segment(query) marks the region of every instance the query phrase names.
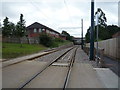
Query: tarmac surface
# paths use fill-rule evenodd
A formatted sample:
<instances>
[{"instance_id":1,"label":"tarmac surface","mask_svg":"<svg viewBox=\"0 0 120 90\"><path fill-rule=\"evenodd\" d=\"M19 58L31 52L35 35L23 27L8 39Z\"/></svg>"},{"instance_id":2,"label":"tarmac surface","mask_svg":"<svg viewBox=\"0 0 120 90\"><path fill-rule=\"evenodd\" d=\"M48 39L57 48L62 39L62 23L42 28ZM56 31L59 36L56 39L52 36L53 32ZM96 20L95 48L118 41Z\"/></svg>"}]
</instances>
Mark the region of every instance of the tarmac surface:
<instances>
[{"instance_id":1,"label":"tarmac surface","mask_svg":"<svg viewBox=\"0 0 120 90\"><path fill-rule=\"evenodd\" d=\"M6 88L16 88L20 87L23 83L29 79L36 73L42 69L42 67L46 65L46 62L39 63L41 62L38 61L28 61L24 62L17 64L4 68L3 67L2 74L2 84L3 86L1 87Z\"/></svg>"}]
</instances>

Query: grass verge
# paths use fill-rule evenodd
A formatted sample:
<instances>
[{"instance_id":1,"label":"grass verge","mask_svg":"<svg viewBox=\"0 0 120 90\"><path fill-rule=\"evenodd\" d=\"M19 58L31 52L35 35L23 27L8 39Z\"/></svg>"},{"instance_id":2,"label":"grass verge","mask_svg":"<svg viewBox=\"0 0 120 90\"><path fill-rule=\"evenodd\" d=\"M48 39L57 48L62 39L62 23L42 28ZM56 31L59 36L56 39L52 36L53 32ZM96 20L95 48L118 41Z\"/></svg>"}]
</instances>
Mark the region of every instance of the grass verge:
<instances>
[{"instance_id":1,"label":"grass verge","mask_svg":"<svg viewBox=\"0 0 120 90\"><path fill-rule=\"evenodd\" d=\"M39 51L47 49L46 47L42 45L32 44L33 45L27 44L22 44L22 48L20 44L16 43L2 43L2 58L8 59L12 58L16 58L17 57L26 55L39 52Z\"/></svg>"},{"instance_id":2,"label":"grass verge","mask_svg":"<svg viewBox=\"0 0 120 90\"><path fill-rule=\"evenodd\" d=\"M9 59L18 57L27 55L39 52L39 51L47 49L49 47L46 47L40 44L30 44L32 45L28 44L22 44L22 46L21 48L21 44L15 43L2 43L2 58L5 59ZM49 48L53 48L64 45L71 43L69 41L65 41L61 42L55 41L54 44Z\"/></svg>"}]
</instances>

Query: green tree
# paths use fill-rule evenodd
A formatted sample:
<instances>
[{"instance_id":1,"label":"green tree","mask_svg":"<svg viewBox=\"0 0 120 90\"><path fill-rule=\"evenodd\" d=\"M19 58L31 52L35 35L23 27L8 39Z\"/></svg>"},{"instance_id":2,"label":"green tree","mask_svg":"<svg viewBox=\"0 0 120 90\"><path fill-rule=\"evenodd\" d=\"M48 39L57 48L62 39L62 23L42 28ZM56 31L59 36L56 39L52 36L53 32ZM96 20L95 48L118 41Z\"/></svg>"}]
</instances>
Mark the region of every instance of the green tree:
<instances>
[{"instance_id":1,"label":"green tree","mask_svg":"<svg viewBox=\"0 0 120 90\"><path fill-rule=\"evenodd\" d=\"M21 39L24 35L25 37L26 29L25 24L25 20L23 18L23 14L21 14L20 17L20 21L17 23L15 32L15 36L19 38L21 45L22 48L22 44Z\"/></svg>"},{"instance_id":2,"label":"green tree","mask_svg":"<svg viewBox=\"0 0 120 90\"><path fill-rule=\"evenodd\" d=\"M119 31L120 31L120 27L119 27L115 25L109 25L105 27L101 26L99 26L99 40L104 40L112 38L113 35ZM86 42L89 43L90 41L90 31L89 33L90 29L90 26L87 30L87 32L85 36ZM95 35L94 40L95 42L96 40L96 28L97 28L95 25L94 37Z\"/></svg>"},{"instance_id":3,"label":"green tree","mask_svg":"<svg viewBox=\"0 0 120 90\"><path fill-rule=\"evenodd\" d=\"M73 40L73 36L69 36L71 35L65 31L62 31L62 34L66 36L66 40L72 41Z\"/></svg>"},{"instance_id":4,"label":"green tree","mask_svg":"<svg viewBox=\"0 0 120 90\"><path fill-rule=\"evenodd\" d=\"M15 33L16 27L14 23L10 22L9 25L10 29L11 33L10 31L10 36L13 37L15 36Z\"/></svg>"},{"instance_id":5,"label":"green tree","mask_svg":"<svg viewBox=\"0 0 120 90\"><path fill-rule=\"evenodd\" d=\"M90 26L87 30L87 32L85 36L86 43L89 43L90 41Z\"/></svg>"},{"instance_id":6,"label":"green tree","mask_svg":"<svg viewBox=\"0 0 120 90\"><path fill-rule=\"evenodd\" d=\"M98 8L96 12L95 11L95 15L98 15L98 24L101 25L105 26L107 24L104 22L107 22L107 18L105 17L105 13L103 12L101 8Z\"/></svg>"},{"instance_id":7,"label":"green tree","mask_svg":"<svg viewBox=\"0 0 120 90\"><path fill-rule=\"evenodd\" d=\"M10 18L6 17L3 22L2 33L3 37L9 37L11 32L10 25L9 26L10 21L9 23L9 19Z\"/></svg>"}]
</instances>

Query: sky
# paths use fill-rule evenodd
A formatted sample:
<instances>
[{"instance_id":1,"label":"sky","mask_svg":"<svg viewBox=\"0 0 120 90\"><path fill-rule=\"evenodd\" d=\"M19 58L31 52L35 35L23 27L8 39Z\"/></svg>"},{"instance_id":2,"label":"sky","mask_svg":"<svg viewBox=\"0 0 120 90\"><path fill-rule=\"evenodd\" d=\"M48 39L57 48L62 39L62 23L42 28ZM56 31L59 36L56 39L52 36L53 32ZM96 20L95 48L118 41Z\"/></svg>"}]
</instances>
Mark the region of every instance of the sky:
<instances>
[{"instance_id":1,"label":"sky","mask_svg":"<svg viewBox=\"0 0 120 90\"><path fill-rule=\"evenodd\" d=\"M60 33L64 30L66 31L71 35L75 37L81 37L81 19L83 19L83 35L85 36L86 33L91 24L90 19L91 21L91 0L70 0L4 0L0 1L0 12L1 10L0 19L0 20L3 25L3 20L7 17L10 19L8 20L16 24L19 20L20 16L20 14L23 14L26 22L26 26L28 26L33 23L36 22L38 22L55 30L59 32ZM118 25L118 1L120 0L101 0L97 1L95 0L95 6L94 10L96 13L97 9L97 8L101 8L105 14L105 15L107 18L107 25Z\"/></svg>"}]
</instances>

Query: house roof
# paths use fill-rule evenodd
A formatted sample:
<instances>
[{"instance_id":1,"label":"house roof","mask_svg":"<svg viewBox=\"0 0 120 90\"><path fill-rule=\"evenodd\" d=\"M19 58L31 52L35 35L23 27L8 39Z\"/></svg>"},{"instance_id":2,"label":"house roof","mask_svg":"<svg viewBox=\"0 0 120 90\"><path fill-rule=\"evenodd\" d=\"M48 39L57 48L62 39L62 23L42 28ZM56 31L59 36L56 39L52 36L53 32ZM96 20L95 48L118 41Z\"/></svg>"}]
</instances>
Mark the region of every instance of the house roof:
<instances>
[{"instance_id":1,"label":"house roof","mask_svg":"<svg viewBox=\"0 0 120 90\"><path fill-rule=\"evenodd\" d=\"M40 28L47 29L53 32L60 34L60 33L48 27L37 22L36 22L32 24L27 27L28 30L32 28Z\"/></svg>"}]
</instances>

